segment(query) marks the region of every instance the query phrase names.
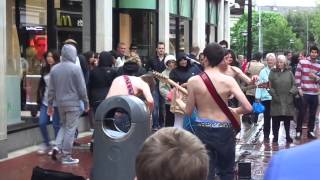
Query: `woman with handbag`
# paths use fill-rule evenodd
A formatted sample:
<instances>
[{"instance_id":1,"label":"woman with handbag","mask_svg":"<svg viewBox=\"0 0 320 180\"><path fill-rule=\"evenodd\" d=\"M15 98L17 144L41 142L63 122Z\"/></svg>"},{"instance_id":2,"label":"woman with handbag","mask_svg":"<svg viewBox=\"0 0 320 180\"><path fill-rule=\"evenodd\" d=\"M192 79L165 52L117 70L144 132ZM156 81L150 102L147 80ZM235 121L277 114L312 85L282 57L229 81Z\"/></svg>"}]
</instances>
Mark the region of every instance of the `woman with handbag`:
<instances>
[{"instance_id":1,"label":"woman with handbag","mask_svg":"<svg viewBox=\"0 0 320 180\"><path fill-rule=\"evenodd\" d=\"M264 115L264 124L263 128L264 136L264 140L265 142L269 142L270 128L271 126L270 105L272 97L271 97L266 88L268 87L263 87L265 88L257 88L256 91L255 98L261 102L265 108ZM266 56L267 66L260 71L259 76L259 84L263 83L267 83L269 80L269 75L272 68L274 68L275 63L276 61L276 57L274 53L268 53Z\"/></svg>"},{"instance_id":2,"label":"woman with handbag","mask_svg":"<svg viewBox=\"0 0 320 180\"><path fill-rule=\"evenodd\" d=\"M165 100L165 127L172 127L174 124L174 114L170 111L170 107L173 99L173 90L170 85L170 84L160 81L159 84L159 90L161 95ZM175 56L171 55L167 55L164 60L164 64L166 65L166 68L161 74L167 77L169 77L169 75L172 69L175 69L176 65L176 60Z\"/></svg>"},{"instance_id":3,"label":"woman with handbag","mask_svg":"<svg viewBox=\"0 0 320 180\"><path fill-rule=\"evenodd\" d=\"M279 129L280 125L280 121L284 121L285 130L286 136L286 142L289 143L294 142L290 136L290 122L293 118L294 112L294 104L293 99L294 95L298 93L298 89L295 85L295 81L294 77L292 73L288 67L288 63L286 58L284 55L280 55L277 57L276 68L272 69L269 76L269 87L270 85L269 93L272 97L271 104L271 112L270 112L272 119L272 128L274 137L272 142L277 143L278 141Z\"/></svg>"}]
</instances>

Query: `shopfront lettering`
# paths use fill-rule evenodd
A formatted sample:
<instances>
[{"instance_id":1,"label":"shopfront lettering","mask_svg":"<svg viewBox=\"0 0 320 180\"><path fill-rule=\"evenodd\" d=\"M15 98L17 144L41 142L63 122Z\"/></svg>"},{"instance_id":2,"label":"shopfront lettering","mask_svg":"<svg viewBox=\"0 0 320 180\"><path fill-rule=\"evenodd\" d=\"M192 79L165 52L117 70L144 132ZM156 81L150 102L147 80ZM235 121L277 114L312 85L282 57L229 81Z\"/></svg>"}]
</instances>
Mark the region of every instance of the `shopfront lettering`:
<instances>
[{"instance_id":1,"label":"shopfront lettering","mask_svg":"<svg viewBox=\"0 0 320 180\"><path fill-rule=\"evenodd\" d=\"M28 31L40 31L44 30L44 28L40 26L27 26L26 29Z\"/></svg>"},{"instance_id":2,"label":"shopfront lettering","mask_svg":"<svg viewBox=\"0 0 320 180\"><path fill-rule=\"evenodd\" d=\"M68 14L61 14L63 15L59 15L61 16L57 18L57 24L58 26L69 27L83 27L83 22L82 17L78 15Z\"/></svg>"}]
</instances>

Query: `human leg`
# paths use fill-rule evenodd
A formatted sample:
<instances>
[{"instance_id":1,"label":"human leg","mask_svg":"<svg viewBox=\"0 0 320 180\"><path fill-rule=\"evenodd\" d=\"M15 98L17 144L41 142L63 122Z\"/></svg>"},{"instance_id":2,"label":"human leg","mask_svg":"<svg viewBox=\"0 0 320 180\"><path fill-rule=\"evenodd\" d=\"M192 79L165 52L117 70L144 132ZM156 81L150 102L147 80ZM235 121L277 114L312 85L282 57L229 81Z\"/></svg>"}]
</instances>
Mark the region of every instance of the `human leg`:
<instances>
[{"instance_id":1,"label":"human leg","mask_svg":"<svg viewBox=\"0 0 320 180\"><path fill-rule=\"evenodd\" d=\"M152 119L153 125L152 123L152 128L155 129L159 128L159 99L160 95L159 90L156 89L158 89L157 86L156 87L153 91L152 94L154 102L154 108L152 112Z\"/></svg>"},{"instance_id":2,"label":"human leg","mask_svg":"<svg viewBox=\"0 0 320 180\"><path fill-rule=\"evenodd\" d=\"M57 137L58 131L59 133L60 125L60 120L59 111L57 107L54 107L54 113L52 119L52 124L54 129L55 137Z\"/></svg>"},{"instance_id":3,"label":"human leg","mask_svg":"<svg viewBox=\"0 0 320 180\"><path fill-rule=\"evenodd\" d=\"M289 143L293 142L292 138L290 136L290 122L293 118L289 116L284 116L283 120L284 122L285 131L286 135L286 139L287 143Z\"/></svg>"},{"instance_id":4,"label":"human leg","mask_svg":"<svg viewBox=\"0 0 320 180\"><path fill-rule=\"evenodd\" d=\"M270 132L271 122L270 109L270 105L271 101L269 100L265 100L267 101L262 101L262 105L263 104L265 108L264 115L264 122L263 129L264 135L264 139L269 139Z\"/></svg>"},{"instance_id":5,"label":"human leg","mask_svg":"<svg viewBox=\"0 0 320 180\"><path fill-rule=\"evenodd\" d=\"M50 146L49 141L49 137L47 127L47 125L49 121L49 116L47 114L47 106L43 104L42 103L40 109L39 124L40 130L45 144L48 148Z\"/></svg>"},{"instance_id":6,"label":"human leg","mask_svg":"<svg viewBox=\"0 0 320 180\"><path fill-rule=\"evenodd\" d=\"M278 142L278 138L280 125L281 117L279 116L273 116L272 119L272 126L273 136L274 134L273 142Z\"/></svg>"}]
</instances>

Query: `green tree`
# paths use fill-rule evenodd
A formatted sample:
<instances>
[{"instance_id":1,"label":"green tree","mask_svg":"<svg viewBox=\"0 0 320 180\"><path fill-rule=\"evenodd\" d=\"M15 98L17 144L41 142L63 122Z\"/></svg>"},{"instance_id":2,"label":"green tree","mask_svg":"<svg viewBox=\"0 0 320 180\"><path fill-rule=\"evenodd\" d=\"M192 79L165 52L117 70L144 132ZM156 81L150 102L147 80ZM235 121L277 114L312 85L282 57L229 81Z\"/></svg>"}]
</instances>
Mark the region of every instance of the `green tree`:
<instances>
[{"instance_id":1,"label":"green tree","mask_svg":"<svg viewBox=\"0 0 320 180\"><path fill-rule=\"evenodd\" d=\"M320 10L318 10L316 11L310 15L309 21L310 23L310 30L313 36L314 36L314 40L316 44L319 44L320 42Z\"/></svg>"},{"instance_id":2,"label":"green tree","mask_svg":"<svg viewBox=\"0 0 320 180\"><path fill-rule=\"evenodd\" d=\"M307 44L308 42L312 44L314 43L314 34L312 31L311 23L310 22L315 13L316 12L310 11L289 11L288 15L286 17L287 20L289 25L292 27L293 32L295 32L297 36L297 38L300 38L301 39L303 44L304 44L304 49L308 48L307 47ZM307 34L307 30L309 29L309 31Z\"/></svg>"},{"instance_id":3,"label":"green tree","mask_svg":"<svg viewBox=\"0 0 320 180\"><path fill-rule=\"evenodd\" d=\"M303 45L301 39L296 36L292 29L289 25L285 17L277 13L271 12L261 12L261 18L263 45L264 52L281 52L289 50L293 50L297 51L303 49ZM245 37L242 32L247 32L247 14L244 14L231 30L231 48L233 48L237 54L243 54L244 50L244 45L246 41ZM258 52L258 13L254 12L252 21L253 23L252 32L252 36L253 52Z\"/></svg>"}]
</instances>

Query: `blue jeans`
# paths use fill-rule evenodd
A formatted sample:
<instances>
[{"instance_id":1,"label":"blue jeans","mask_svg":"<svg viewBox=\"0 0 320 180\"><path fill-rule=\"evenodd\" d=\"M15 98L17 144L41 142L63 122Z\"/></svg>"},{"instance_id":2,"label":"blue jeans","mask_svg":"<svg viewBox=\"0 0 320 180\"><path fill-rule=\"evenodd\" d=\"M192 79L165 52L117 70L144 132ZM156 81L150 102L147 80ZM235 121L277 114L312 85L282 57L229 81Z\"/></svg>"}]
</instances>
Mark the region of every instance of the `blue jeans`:
<instances>
[{"instance_id":1,"label":"blue jeans","mask_svg":"<svg viewBox=\"0 0 320 180\"><path fill-rule=\"evenodd\" d=\"M49 124L50 118L47 114L47 110L48 108L46 105L42 104L41 105L40 109L39 124L41 133L44 140L44 142L47 146L51 145L49 143L49 137L47 127L48 122ZM55 137L57 136L60 126L60 121L58 109L57 107L54 107L54 113L52 119L52 124L54 129Z\"/></svg>"},{"instance_id":2,"label":"blue jeans","mask_svg":"<svg viewBox=\"0 0 320 180\"><path fill-rule=\"evenodd\" d=\"M163 111L165 104L164 105L164 100L160 94L159 87L158 83L152 93L152 94L154 101L154 108L152 114L152 119L153 121L152 128L157 128L162 127L164 122L163 117Z\"/></svg>"},{"instance_id":3,"label":"blue jeans","mask_svg":"<svg viewBox=\"0 0 320 180\"><path fill-rule=\"evenodd\" d=\"M210 159L208 180L213 180L216 173L220 178L222 180L234 180L235 155L235 141L234 132L232 128L217 127L217 128L199 126L199 123L192 123L192 127L196 136L206 145ZM216 172L217 169L217 174Z\"/></svg>"}]
</instances>

